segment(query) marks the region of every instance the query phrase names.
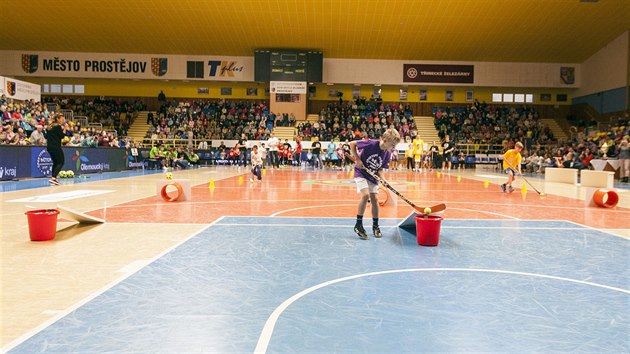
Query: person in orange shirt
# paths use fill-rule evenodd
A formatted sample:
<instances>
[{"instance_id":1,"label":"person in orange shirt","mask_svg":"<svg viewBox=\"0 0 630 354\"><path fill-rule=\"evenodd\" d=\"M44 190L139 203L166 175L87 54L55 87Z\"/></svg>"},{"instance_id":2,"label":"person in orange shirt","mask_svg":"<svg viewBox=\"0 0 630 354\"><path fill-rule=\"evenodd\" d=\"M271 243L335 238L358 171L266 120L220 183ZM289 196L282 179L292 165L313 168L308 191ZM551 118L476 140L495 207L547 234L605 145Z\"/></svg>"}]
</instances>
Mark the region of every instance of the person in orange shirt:
<instances>
[{"instance_id":1,"label":"person in orange shirt","mask_svg":"<svg viewBox=\"0 0 630 354\"><path fill-rule=\"evenodd\" d=\"M512 184L514 180L515 175L522 175L521 169L521 165L522 157L520 153L523 148L522 142L516 142L514 149L509 149L503 156L503 162L502 166L504 171L508 176L507 182L501 185L501 188L504 193L509 191L510 193L514 191Z\"/></svg>"}]
</instances>

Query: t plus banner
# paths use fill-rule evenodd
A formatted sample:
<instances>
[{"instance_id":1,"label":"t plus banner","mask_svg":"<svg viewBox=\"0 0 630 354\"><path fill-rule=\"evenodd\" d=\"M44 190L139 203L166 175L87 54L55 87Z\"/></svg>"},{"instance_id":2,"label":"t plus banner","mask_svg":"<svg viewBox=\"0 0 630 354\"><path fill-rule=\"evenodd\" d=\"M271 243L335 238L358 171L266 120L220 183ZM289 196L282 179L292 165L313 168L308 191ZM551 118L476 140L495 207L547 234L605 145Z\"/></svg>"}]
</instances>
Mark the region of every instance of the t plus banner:
<instances>
[{"instance_id":1,"label":"t plus banner","mask_svg":"<svg viewBox=\"0 0 630 354\"><path fill-rule=\"evenodd\" d=\"M474 65L452 65L430 64L403 64L403 82L434 83L463 83L474 84Z\"/></svg>"}]
</instances>

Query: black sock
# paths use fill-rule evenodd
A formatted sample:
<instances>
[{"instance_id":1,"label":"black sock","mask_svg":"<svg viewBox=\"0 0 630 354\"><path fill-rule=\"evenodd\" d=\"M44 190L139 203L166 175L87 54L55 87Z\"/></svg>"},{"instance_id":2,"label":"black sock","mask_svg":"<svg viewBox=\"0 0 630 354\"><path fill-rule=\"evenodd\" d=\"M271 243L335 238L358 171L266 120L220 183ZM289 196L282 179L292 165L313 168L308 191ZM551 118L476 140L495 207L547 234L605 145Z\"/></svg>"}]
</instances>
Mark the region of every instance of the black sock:
<instances>
[{"instance_id":1,"label":"black sock","mask_svg":"<svg viewBox=\"0 0 630 354\"><path fill-rule=\"evenodd\" d=\"M361 225L362 227L363 219L363 215L357 215L356 225L359 226L357 225Z\"/></svg>"},{"instance_id":2,"label":"black sock","mask_svg":"<svg viewBox=\"0 0 630 354\"><path fill-rule=\"evenodd\" d=\"M373 226L377 226L378 228L378 218L373 218Z\"/></svg>"}]
</instances>

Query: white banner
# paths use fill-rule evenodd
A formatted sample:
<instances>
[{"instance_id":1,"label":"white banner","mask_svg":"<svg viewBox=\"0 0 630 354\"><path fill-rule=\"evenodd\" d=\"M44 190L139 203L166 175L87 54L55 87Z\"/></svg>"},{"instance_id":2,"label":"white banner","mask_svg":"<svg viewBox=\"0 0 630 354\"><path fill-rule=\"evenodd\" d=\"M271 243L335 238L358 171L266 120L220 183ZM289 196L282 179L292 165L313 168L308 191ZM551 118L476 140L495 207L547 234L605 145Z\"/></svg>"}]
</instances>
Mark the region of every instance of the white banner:
<instances>
[{"instance_id":1,"label":"white banner","mask_svg":"<svg viewBox=\"0 0 630 354\"><path fill-rule=\"evenodd\" d=\"M4 95L8 98L10 98L23 101L32 99L37 102L41 101L41 85L31 83L2 76L0 76L0 95Z\"/></svg>"},{"instance_id":2,"label":"white banner","mask_svg":"<svg viewBox=\"0 0 630 354\"><path fill-rule=\"evenodd\" d=\"M18 51L0 51L0 55L3 59L0 63L0 72L6 75L44 77L98 78L117 79L138 79L232 81L251 82L254 78L254 57L203 56L97 53Z\"/></svg>"},{"instance_id":3,"label":"white banner","mask_svg":"<svg viewBox=\"0 0 630 354\"><path fill-rule=\"evenodd\" d=\"M273 95L273 93L284 94L306 94L307 88L307 82L282 81L270 81L270 91Z\"/></svg>"}]
</instances>

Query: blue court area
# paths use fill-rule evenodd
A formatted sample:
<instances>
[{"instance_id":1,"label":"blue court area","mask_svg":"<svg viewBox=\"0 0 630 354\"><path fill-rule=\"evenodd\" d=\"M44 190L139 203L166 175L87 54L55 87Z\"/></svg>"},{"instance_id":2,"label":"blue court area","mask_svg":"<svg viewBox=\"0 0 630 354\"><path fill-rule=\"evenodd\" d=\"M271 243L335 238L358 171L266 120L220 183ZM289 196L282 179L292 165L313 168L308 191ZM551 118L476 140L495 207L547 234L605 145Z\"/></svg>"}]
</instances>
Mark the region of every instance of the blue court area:
<instances>
[{"instance_id":1,"label":"blue court area","mask_svg":"<svg viewBox=\"0 0 630 354\"><path fill-rule=\"evenodd\" d=\"M197 235L14 348L11 353L55 352L62 353L124 352L129 353L258 352L281 353L332 352L572 352L629 353L630 313L630 256L628 240L568 222L554 221L485 220L444 220L439 247L418 247L413 233L394 226L401 220L382 220L384 238L361 241L352 232L353 219L335 218L224 217Z\"/></svg>"}]
</instances>

